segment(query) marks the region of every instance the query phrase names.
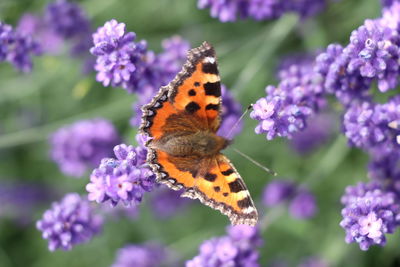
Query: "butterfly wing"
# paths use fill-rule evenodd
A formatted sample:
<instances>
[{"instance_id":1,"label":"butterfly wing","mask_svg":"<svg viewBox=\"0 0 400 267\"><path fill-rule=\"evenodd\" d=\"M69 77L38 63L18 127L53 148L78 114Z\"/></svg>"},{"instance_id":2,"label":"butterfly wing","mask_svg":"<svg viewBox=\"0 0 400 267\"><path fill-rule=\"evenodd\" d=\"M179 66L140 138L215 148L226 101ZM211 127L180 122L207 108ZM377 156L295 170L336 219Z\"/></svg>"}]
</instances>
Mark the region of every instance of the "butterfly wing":
<instances>
[{"instance_id":1,"label":"butterfly wing","mask_svg":"<svg viewBox=\"0 0 400 267\"><path fill-rule=\"evenodd\" d=\"M184 112L197 118L201 125L202 129L208 129L214 132L218 130L220 123L221 89L215 52L212 46L205 41L200 47L190 50L188 54L188 58L183 68L171 82L166 86L161 87L158 93L149 104L142 107L143 114L142 119L141 130L148 134L151 138L158 139L169 132L162 128L167 124L167 120L172 115ZM199 129L184 128L178 130L194 131Z\"/></svg>"},{"instance_id":2,"label":"butterfly wing","mask_svg":"<svg viewBox=\"0 0 400 267\"><path fill-rule=\"evenodd\" d=\"M202 203L215 209L228 216L233 225L240 224L255 225L258 219L258 215L253 201L242 178L228 158L222 154L219 154L213 159L215 164L211 164L209 170L201 177L195 180L193 189L187 191L182 195L192 198L198 198Z\"/></svg>"}]
</instances>

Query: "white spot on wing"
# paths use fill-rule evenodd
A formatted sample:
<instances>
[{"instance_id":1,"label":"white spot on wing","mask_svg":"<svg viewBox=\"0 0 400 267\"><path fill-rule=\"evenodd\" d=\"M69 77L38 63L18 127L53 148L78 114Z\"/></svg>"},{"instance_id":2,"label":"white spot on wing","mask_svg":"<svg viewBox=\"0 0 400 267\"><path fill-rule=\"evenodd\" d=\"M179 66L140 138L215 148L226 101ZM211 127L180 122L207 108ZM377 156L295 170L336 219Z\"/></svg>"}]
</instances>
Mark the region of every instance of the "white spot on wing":
<instances>
[{"instance_id":1,"label":"white spot on wing","mask_svg":"<svg viewBox=\"0 0 400 267\"><path fill-rule=\"evenodd\" d=\"M214 57L206 57L203 62L205 63L209 63L214 64L216 61Z\"/></svg>"}]
</instances>

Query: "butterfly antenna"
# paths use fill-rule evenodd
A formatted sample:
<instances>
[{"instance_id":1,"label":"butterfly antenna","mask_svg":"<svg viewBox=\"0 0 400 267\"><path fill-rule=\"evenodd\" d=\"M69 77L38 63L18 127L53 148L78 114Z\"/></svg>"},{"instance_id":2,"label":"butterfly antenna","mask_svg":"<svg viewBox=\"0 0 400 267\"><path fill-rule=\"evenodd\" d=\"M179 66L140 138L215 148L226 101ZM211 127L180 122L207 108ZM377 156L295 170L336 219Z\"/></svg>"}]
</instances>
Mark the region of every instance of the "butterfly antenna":
<instances>
[{"instance_id":1,"label":"butterfly antenna","mask_svg":"<svg viewBox=\"0 0 400 267\"><path fill-rule=\"evenodd\" d=\"M250 104L243 113L240 117L235 123L230 130L227 135L227 139L229 139L229 141L232 137L233 131L238 125L242 120L247 113L252 109L253 105L254 104Z\"/></svg>"},{"instance_id":2,"label":"butterfly antenna","mask_svg":"<svg viewBox=\"0 0 400 267\"><path fill-rule=\"evenodd\" d=\"M254 164L262 169L268 173L272 174L273 176L277 176L277 173L270 169L264 166L260 163L255 160L249 156L245 154L239 150L235 148L233 148L233 150Z\"/></svg>"}]
</instances>

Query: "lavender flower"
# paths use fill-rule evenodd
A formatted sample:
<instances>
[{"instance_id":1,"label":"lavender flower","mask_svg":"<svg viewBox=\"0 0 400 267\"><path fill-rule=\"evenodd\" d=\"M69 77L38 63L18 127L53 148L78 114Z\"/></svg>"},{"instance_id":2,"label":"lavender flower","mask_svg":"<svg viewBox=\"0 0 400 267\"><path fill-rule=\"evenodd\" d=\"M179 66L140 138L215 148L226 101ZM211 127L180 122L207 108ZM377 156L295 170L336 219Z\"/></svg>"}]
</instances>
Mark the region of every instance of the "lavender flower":
<instances>
[{"instance_id":1,"label":"lavender flower","mask_svg":"<svg viewBox=\"0 0 400 267\"><path fill-rule=\"evenodd\" d=\"M305 129L307 118L316 112L326 104L322 97L322 91L318 80L315 80L315 74L313 70L313 60L308 57L284 63L278 75L281 80L278 87L268 86L266 89L267 96L258 100L253 107L254 109L250 115L251 118L260 121L255 130L257 134L265 133L268 141L278 136L283 137L292 138L294 133Z\"/></svg>"},{"instance_id":2,"label":"lavender flower","mask_svg":"<svg viewBox=\"0 0 400 267\"><path fill-rule=\"evenodd\" d=\"M2 44L0 48L0 62L4 60L14 65L15 68L23 72L30 72L32 69L32 62L31 55L41 55L41 48L38 43L34 42L31 36L23 34L17 31L13 30L11 26L3 23L0 20L0 43Z\"/></svg>"},{"instance_id":3,"label":"lavender flower","mask_svg":"<svg viewBox=\"0 0 400 267\"><path fill-rule=\"evenodd\" d=\"M327 142L332 133L335 126L335 121L332 114L323 113L309 118L307 122L308 126L305 130L294 134L291 141L291 145L297 152L301 154L305 154L310 152L319 146Z\"/></svg>"},{"instance_id":4,"label":"lavender flower","mask_svg":"<svg viewBox=\"0 0 400 267\"><path fill-rule=\"evenodd\" d=\"M330 44L325 51L319 54L316 59L314 70L321 80L323 85L323 90L327 93L334 94L339 101L344 105L347 106L357 99L368 99L368 90L371 84L371 79L363 77L358 73L347 73L347 67L350 61L350 58L348 54L343 53L343 46L336 44Z\"/></svg>"},{"instance_id":5,"label":"lavender flower","mask_svg":"<svg viewBox=\"0 0 400 267\"><path fill-rule=\"evenodd\" d=\"M49 241L48 247L51 252L57 249L70 250L75 245L89 241L96 234L100 231L102 224L102 218L94 214L89 202L82 199L77 193L69 193L59 202L52 203L52 208L45 212L42 219L37 222L37 228L44 233L42 233L43 238Z\"/></svg>"},{"instance_id":6,"label":"lavender flower","mask_svg":"<svg viewBox=\"0 0 400 267\"><path fill-rule=\"evenodd\" d=\"M349 139L350 144L370 151L377 150L381 155L391 153L398 148L398 137L400 133L400 110L399 106L400 102L400 97L393 97L384 104L374 104L370 102L355 103L349 107L343 118L343 126L346 137Z\"/></svg>"},{"instance_id":7,"label":"lavender flower","mask_svg":"<svg viewBox=\"0 0 400 267\"><path fill-rule=\"evenodd\" d=\"M343 219L339 224L346 230L346 237L345 239L347 243L357 242L362 250L368 250L371 245L377 245L384 246L386 243L386 233L393 233L400 222L400 211L399 200L394 193L385 190L377 183L371 182L367 184L361 182L356 186L350 186L346 188L346 192L342 197L341 201L344 206L342 213Z\"/></svg>"},{"instance_id":8,"label":"lavender flower","mask_svg":"<svg viewBox=\"0 0 400 267\"><path fill-rule=\"evenodd\" d=\"M378 87L380 91L385 92L396 87L398 83L398 72L399 68L398 64L400 51L398 46L391 41L392 35L392 30L379 24L380 20L366 20L363 26L352 32L350 39L350 44L345 48L344 53L348 55L350 59L347 69L348 72L352 73L358 71L362 77L378 79Z\"/></svg>"},{"instance_id":9,"label":"lavender flower","mask_svg":"<svg viewBox=\"0 0 400 267\"><path fill-rule=\"evenodd\" d=\"M112 154L112 148L119 143L120 139L113 125L109 121L100 118L96 119L79 121L71 125L65 126L56 131L50 138L52 159L58 164L62 172L68 175L79 177L83 175L88 168L96 166L102 158L106 157Z\"/></svg>"},{"instance_id":10,"label":"lavender flower","mask_svg":"<svg viewBox=\"0 0 400 267\"><path fill-rule=\"evenodd\" d=\"M202 9L206 8L210 8L210 13L212 17L217 18L222 22L232 22L238 20L236 19L251 18L257 20L268 20L277 18L288 12L294 12L299 14L303 18L305 18L314 15L322 10L326 6L327 0L289 0L287 1L271 0L198 0L198 8Z\"/></svg>"},{"instance_id":11,"label":"lavender flower","mask_svg":"<svg viewBox=\"0 0 400 267\"><path fill-rule=\"evenodd\" d=\"M312 193L307 190L303 188L301 188L296 194L289 204L289 211L291 215L295 218L300 219L307 219L313 216L314 216L317 211L316 201L315 198Z\"/></svg>"},{"instance_id":12,"label":"lavender flower","mask_svg":"<svg viewBox=\"0 0 400 267\"><path fill-rule=\"evenodd\" d=\"M240 133L243 127L243 123L241 122L233 128L233 127L238 120L242 114L242 107L239 102L236 101L230 92L224 84L221 87L222 102L221 113L221 124L217 134L227 138L231 138ZM230 133L230 136L227 135Z\"/></svg>"},{"instance_id":13,"label":"lavender flower","mask_svg":"<svg viewBox=\"0 0 400 267\"><path fill-rule=\"evenodd\" d=\"M289 199L295 191L295 186L293 182L286 180L275 180L271 182L265 187L262 200L263 200L263 204L267 206L275 206Z\"/></svg>"},{"instance_id":14,"label":"lavender flower","mask_svg":"<svg viewBox=\"0 0 400 267\"><path fill-rule=\"evenodd\" d=\"M2 181L0 184L0 218L9 218L22 225L27 225L33 220L34 210L39 206L47 202L55 195L54 191L44 185L35 183L36 184L8 181Z\"/></svg>"},{"instance_id":15,"label":"lavender flower","mask_svg":"<svg viewBox=\"0 0 400 267\"><path fill-rule=\"evenodd\" d=\"M99 167L93 171L90 178L90 183L85 187L89 193L88 197L89 200L101 203L108 201L114 206L121 202L127 206L135 205L139 204L142 200L144 193L152 190L155 183L155 176L149 168L142 164L137 155L136 150L134 147L122 144L115 147L114 148L116 159L110 158L104 158L101 162Z\"/></svg>"},{"instance_id":16,"label":"lavender flower","mask_svg":"<svg viewBox=\"0 0 400 267\"><path fill-rule=\"evenodd\" d=\"M51 27L54 32L65 39L79 38L91 31L90 30L90 23L85 13L77 4L70 2L66 0L57 0L47 6L45 17L48 25Z\"/></svg>"},{"instance_id":17,"label":"lavender flower","mask_svg":"<svg viewBox=\"0 0 400 267\"><path fill-rule=\"evenodd\" d=\"M95 68L97 72L97 81L102 82L104 86L121 86L129 92L134 92L140 88L142 84L146 84L151 79L153 74L148 68L154 60L154 56L152 52L147 52L147 45L145 41L134 43L136 37L133 32L125 33L125 23L119 23L114 19L105 23L103 27L98 28L97 32L93 34L94 47L90 49L91 53L97 57Z\"/></svg>"},{"instance_id":18,"label":"lavender flower","mask_svg":"<svg viewBox=\"0 0 400 267\"><path fill-rule=\"evenodd\" d=\"M148 244L146 245L128 245L118 250L116 259L112 266L113 267L129 267L133 266L144 267L154 267L161 266L167 257L166 249L159 245L153 244Z\"/></svg>"},{"instance_id":19,"label":"lavender flower","mask_svg":"<svg viewBox=\"0 0 400 267\"><path fill-rule=\"evenodd\" d=\"M211 239L203 242L200 248L200 254L192 259L186 262L186 267L196 267L237 266L259 266L258 262L259 254L256 250L263 243L258 232L257 228L244 225L239 225L237 226L232 226L228 228L228 235Z\"/></svg>"},{"instance_id":20,"label":"lavender flower","mask_svg":"<svg viewBox=\"0 0 400 267\"><path fill-rule=\"evenodd\" d=\"M18 24L17 31L24 35L28 35L32 36L35 41L38 42L40 41L40 45L43 53L47 53L54 54L58 53L62 44L62 38L58 35L52 31L42 18L38 16L32 14L26 13L21 18Z\"/></svg>"}]
</instances>

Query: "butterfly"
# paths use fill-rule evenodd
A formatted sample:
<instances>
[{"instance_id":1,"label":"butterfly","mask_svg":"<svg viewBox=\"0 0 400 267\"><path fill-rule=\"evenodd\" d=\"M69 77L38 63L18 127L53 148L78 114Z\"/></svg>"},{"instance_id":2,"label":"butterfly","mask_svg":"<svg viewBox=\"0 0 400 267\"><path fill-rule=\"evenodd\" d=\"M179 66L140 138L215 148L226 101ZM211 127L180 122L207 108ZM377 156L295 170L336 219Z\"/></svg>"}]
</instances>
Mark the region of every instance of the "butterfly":
<instances>
[{"instance_id":1,"label":"butterfly","mask_svg":"<svg viewBox=\"0 0 400 267\"><path fill-rule=\"evenodd\" d=\"M149 137L146 146L148 150L147 155L147 162L157 176L156 180L174 190L184 190L181 196L194 199L198 199L204 204L228 216L233 225L239 224L256 225L258 218L258 214L252 199L241 176L226 156L219 152L232 142L216 134L221 123L221 88L216 56L213 47L205 41L200 47L192 49L188 52L188 58L182 69L168 85L162 86L150 103L142 107L142 120L140 128L141 132Z\"/></svg>"}]
</instances>

